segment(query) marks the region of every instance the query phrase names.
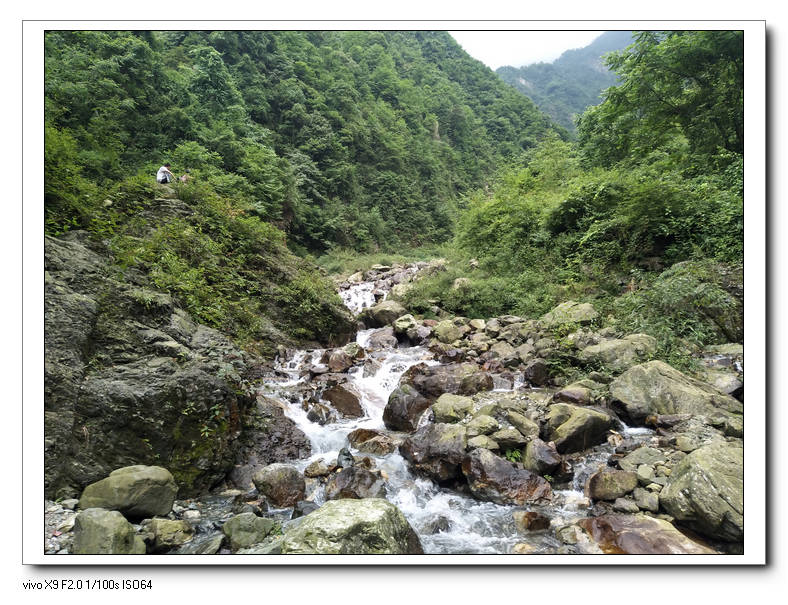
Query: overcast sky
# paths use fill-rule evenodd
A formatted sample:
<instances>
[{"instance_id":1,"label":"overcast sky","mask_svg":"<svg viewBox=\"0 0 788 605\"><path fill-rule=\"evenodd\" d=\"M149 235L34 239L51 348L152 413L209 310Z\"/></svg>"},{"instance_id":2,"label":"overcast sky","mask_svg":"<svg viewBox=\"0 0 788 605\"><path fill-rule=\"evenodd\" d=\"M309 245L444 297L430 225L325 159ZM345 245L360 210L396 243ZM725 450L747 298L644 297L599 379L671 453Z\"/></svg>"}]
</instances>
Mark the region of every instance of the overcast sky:
<instances>
[{"instance_id":1,"label":"overcast sky","mask_svg":"<svg viewBox=\"0 0 788 605\"><path fill-rule=\"evenodd\" d=\"M586 46L604 32L600 31L451 31L450 33L468 54L484 63L493 70L505 65L517 67L539 62L551 62L556 59L565 51Z\"/></svg>"}]
</instances>

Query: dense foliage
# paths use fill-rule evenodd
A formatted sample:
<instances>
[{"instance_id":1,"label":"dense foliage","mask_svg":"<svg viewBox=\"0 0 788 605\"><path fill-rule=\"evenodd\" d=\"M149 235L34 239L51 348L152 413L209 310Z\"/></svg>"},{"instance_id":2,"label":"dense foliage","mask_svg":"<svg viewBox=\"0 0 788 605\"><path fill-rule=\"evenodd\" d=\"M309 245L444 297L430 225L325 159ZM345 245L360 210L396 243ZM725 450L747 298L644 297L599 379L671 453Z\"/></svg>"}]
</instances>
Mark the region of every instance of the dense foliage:
<instances>
[{"instance_id":1,"label":"dense foliage","mask_svg":"<svg viewBox=\"0 0 788 605\"><path fill-rule=\"evenodd\" d=\"M538 316L560 301L569 299L593 301L623 331L645 331L659 338L665 357L671 359L683 340L699 344L740 340L741 307L738 287L720 281L720 275L739 275L743 256L743 183L739 128L743 110L742 91L741 32L641 32L628 50L612 55L609 61L622 83L607 90L602 105L590 109L581 117L579 144L549 138L500 170L491 189L480 189L467 195L457 224L455 268L437 278L422 282L406 296L410 305L426 310L433 300L456 314L485 317L511 312L528 317ZM480 268L473 270L466 264L470 257L477 257ZM471 279L454 288L454 279L464 275ZM705 85L714 85L715 91L700 92Z\"/></svg>"},{"instance_id":2,"label":"dense foliage","mask_svg":"<svg viewBox=\"0 0 788 605\"><path fill-rule=\"evenodd\" d=\"M168 159L178 174L188 168L205 189L231 200L286 232L290 248L319 251L338 245L362 250L443 240L451 235L453 205L457 195L479 185L506 156L532 147L554 127L530 100L505 85L488 69L468 56L446 32L367 32L219 31L167 32L51 31L46 36L46 216L48 232L56 233L75 226L89 226L90 218L101 210L102 188L139 173L150 177Z\"/></svg>"},{"instance_id":3,"label":"dense foliage","mask_svg":"<svg viewBox=\"0 0 788 605\"><path fill-rule=\"evenodd\" d=\"M631 31L610 31L601 35L585 48L568 50L552 63L538 63L520 67L504 66L495 70L503 80L516 88L532 99L538 107L571 133L575 134L575 119L589 107L601 102L600 96L603 90L615 84L617 75L604 64L602 56L609 52L623 49L632 42Z\"/></svg>"}]
</instances>

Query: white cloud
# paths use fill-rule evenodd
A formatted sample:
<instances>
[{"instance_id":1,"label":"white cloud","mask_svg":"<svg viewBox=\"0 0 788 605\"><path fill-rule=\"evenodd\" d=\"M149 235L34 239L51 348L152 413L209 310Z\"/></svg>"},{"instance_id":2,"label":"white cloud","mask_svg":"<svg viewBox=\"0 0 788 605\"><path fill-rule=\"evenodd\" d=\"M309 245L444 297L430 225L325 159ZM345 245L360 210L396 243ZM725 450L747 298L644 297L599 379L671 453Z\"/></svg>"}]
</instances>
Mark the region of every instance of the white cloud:
<instances>
[{"instance_id":1,"label":"white cloud","mask_svg":"<svg viewBox=\"0 0 788 605\"><path fill-rule=\"evenodd\" d=\"M602 31L450 31L450 33L466 52L493 69L506 65L517 67L538 62L551 62L559 57L566 50L587 46L597 37L603 33Z\"/></svg>"}]
</instances>

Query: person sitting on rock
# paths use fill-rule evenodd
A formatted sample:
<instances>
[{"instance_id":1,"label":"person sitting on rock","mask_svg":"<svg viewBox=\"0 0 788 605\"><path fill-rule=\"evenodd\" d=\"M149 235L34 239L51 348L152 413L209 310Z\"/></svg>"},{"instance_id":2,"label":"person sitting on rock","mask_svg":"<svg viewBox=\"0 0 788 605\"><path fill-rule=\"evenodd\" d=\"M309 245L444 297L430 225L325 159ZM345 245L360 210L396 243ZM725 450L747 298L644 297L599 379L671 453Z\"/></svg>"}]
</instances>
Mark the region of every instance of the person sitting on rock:
<instances>
[{"instance_id":1,"label":"person sitting on rock","mask_svg":"<svg viewBox=\"0 0 788 605\"><path fill-rule=\"evenodd\" d=\"M170 170L170 163L166 163L161 167L159 169L156 178L158 183L162 184L166 184L172 182L174 178L173 174Z\"/></svg>"}]
</instances>

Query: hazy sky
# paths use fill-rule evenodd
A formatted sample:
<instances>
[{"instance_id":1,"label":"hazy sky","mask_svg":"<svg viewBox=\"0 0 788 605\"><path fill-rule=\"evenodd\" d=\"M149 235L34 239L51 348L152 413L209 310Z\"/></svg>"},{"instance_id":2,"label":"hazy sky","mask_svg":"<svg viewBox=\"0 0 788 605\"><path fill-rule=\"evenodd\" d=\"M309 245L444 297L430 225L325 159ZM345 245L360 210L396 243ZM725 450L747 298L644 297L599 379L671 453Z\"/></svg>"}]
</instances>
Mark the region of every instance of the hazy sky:
<instances>
[{"instance_id":1,"label":"hazy sky","mask_svg":"<svg viewBox=\"0 0 788 605\"><path fill-rule=\"evenodd\" d=\"M450 33L467 53L494 69L507 64L516 67L538 62L551 62L567 50L586 46L604 32L601 31L450 31Z\"/></svg>"}]
</instances>

